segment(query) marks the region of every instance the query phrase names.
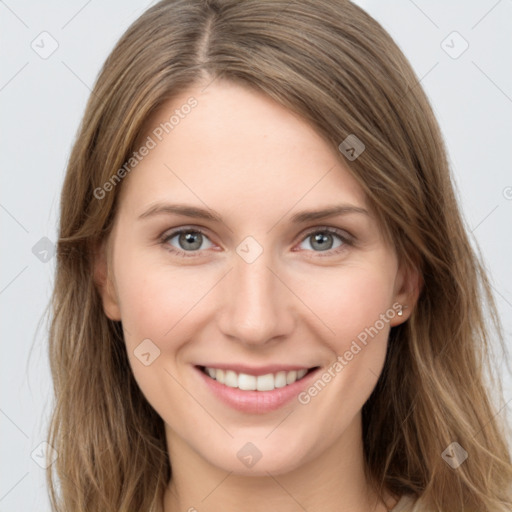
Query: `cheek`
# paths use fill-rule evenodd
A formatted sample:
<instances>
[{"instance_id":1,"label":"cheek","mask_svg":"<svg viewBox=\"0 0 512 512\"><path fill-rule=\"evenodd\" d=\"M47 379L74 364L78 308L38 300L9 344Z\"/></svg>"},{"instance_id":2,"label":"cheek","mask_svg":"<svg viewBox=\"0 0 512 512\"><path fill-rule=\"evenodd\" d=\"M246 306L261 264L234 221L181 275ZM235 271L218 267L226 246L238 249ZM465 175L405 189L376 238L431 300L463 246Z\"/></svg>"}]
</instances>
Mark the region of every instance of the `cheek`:
<instances>
[{"instance_id":1,"label":"cheek","mask_svg":"<svg viewBox=\"0 0 512 512\"><path fill-rule=\"evenodd\" d=\"M343 418L349 410L348 416L361 408L376 384L385 360L390 323L397 311L392 307L395 275L393 266L391 261L385 272L382 265L365 265L340 268L334 280L332 272L316 273L315 278L302 283L300 293L308 299L307 304L324 325L322 339L324 343L332 352L332 364L319 377L332 394L333 400L337 400L342 396L343 406L334 415L339 415L339 422L347 421ZM322 382L304 396L304 403L314 399L323 387Z\"/></svg>"},{"instance_id":2,"label":"cheek","mask_svg":"<svg viewBox=\"0 0 512 512\"><path fill-rule=\"evenodd\" d=\"M362 264L341 267L337 270L331 269L313 272L307 279L300 282L297 288L298 295L305 298L304 302L325 326L325 339L341 350L362 332L376 323L382 314L388 313L394 316L395 312L392 306L394 287L394 277L396 273L391 265L374 265Z\"/></svg>"},{"instance_id":3,"label":"cheek","mask_svg":"<svg viewBox=\"0 0 512 512\"><path fill-rule=\"evenodd\" d=\"M160 344L167 341L172 342L173 336L173 331L192 310L204 294L208 280L200 282L199 276L185 270L162 266L141 255L136 254L119 262L116 272L123 324L128 334L127 340L130 344L137 343L146 338L158 340Z\"/></svg>"},{"instance_id":4,"label":"cheek","mask_svg":"<svg viewBox=\"0 0 512 512\"><path fill-rule=\"evenodd\" d=\"M177 359L181 353L181 349L194 335L194 322L190 322L202 297L215 282L215 276L204 275L202 280L193 272L169 267L152 261L143 254L132 251L131 255L118 259L116 266L116 279L127 354L134 377L147 400L160 415L170 410L179 410L182 403L187 403L188 397L176 382L181 380Z\"/></svg>"}]
</instances>

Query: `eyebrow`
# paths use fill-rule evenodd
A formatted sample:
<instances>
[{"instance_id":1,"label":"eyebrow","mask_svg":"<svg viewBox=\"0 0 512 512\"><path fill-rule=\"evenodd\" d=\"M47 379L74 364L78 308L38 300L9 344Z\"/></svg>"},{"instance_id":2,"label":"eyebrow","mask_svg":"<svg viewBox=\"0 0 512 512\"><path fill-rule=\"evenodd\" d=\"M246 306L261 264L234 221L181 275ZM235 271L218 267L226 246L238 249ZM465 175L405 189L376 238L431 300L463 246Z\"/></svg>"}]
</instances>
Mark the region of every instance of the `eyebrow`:
<instances>
[{"instance_id":1,"label":"eyebrow","mask_svg":"<svg viewBox=\"0 0 512 512\"><path fill-rule=\"evenodd\" d=\"M293 215L291 219L292 223L301 223L323 219L340 215L352 214L357 213L367 215L369 216L369 213L366 209L352 205L344 204L338 205L330 206L320 210L312 210L299 212Z\"/></svg>"},{"instance_id":2,"label":"eyebrow","mask_svg":"<svg viewBox=\"0 0 512 512\"><path fill-rule=\"evenodd\" d=\"M220 222L222 222L222 217L217 213L210 209L204 209L189 205L162 203L157 203L141 214L138 218L143 219L159 215L180 215L188 217ZM291 219L291 223L298 224L323 219L340 215L355 214L359 214L370 215L366 209L356 206L348 204L332 205L319 210L304 210L293 215Z\"/></svg>"},{"instance_id":3,"label":"eyebrow","mask_svg":"<svg viewBox=\"0 0 512 512\"><path fill-rule=\"evenodd\" d=\"M222 222L222 217L210 209L204 209L188 205L161 203L157 203L144 212L139 217L139 219L144 219L148 217L165 214L169 215L174 214L190 217Z\"/></svg>"}]
</instances>

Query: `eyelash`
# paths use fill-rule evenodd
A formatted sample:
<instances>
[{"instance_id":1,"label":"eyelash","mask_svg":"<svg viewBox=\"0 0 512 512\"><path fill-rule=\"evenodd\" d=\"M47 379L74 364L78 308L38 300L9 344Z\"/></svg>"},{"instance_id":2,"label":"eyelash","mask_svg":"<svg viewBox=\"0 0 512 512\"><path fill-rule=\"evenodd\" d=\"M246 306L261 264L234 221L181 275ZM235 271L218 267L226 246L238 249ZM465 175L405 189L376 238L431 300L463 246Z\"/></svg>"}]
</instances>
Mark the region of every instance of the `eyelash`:
<instances>
[{"instance_id":1,"label":"eyelash","mask_svg":"<svg viewBox=\"0 0 512 512\"><path fill-rule=\"evenodd\" d=\"M336 228L324 226L320 226L308 231L301 240L300 243L304 242L307 238L314 234L321 233L325 233L335 235L342 241L342 245L338 248L325 251L307 251L308 252L317 252L319 257L331 256L340 252L346 249L346 246L354 246L354 238L346 232ZM197 257L201 251L183 251L169 245L168 242L177 235L185 233L198 233L208 238L208 236L202 229L191 227L183 227L175 230L169 233L167 232L162 235L159 242L164 246L166 250L181 257ZM324 252L327 254L322 254Z\"/></svg>"}]
</instances>

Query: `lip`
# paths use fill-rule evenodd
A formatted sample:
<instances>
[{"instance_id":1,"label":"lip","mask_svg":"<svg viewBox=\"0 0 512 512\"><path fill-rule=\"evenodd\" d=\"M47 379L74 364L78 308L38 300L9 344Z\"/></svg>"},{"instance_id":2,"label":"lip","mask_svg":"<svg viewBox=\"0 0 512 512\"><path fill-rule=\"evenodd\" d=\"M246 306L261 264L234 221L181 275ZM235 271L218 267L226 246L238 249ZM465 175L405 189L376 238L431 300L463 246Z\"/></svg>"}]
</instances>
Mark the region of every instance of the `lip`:
<instances>
[{"instance_id":1,"label":"lip","mask_svg":"<svg viewBox=\"0 0 512 512\"><path fill-rule=\"evenodd\" d=\"M262 414L276 410L282 407L298 396L304 389L308 387L321 367L315 367L308 372L303 378L291 384L281 388L277 388L271 391L246 391L224 385L206 375L202 370L203 366L194 366L194 369L212 394L219 400L232 408L241 412L252 414ZM274 373L278 371L289 371L306 368L302 366L273 366L254 368L250 368L242 366L222 365L217 366L212 364L210 367L221 369L233 370L239 373L248 373L252 375L263 375L267 373ZM245 367L245 371L240 369ZM261 372L256 374L254 371Z\"/></svg>"}]
</instances>

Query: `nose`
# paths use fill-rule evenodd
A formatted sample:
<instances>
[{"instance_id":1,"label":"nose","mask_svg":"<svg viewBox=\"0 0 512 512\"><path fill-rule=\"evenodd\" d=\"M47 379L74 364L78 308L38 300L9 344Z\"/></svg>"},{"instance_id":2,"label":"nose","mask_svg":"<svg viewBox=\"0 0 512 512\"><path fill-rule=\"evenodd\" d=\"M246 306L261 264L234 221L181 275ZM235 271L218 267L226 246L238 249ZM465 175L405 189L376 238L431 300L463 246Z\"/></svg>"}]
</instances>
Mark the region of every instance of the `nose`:
<instances>
[{"instance_id":1,"label":"nose","mask_svg":"<svg viewBox=\"0 0 512 512\"><path fill-rule=\"evenodd\" d=\"M272 262L269 253L264 251L255 261L249 263L235 253L233 257L233 268L224 281L220 290L223 298L218 302L222 305L218 318L218 326L224 335L246 345L263 345L277 340L281 340L292 332L295 324L295 317L293 307L293 295L282 282L281 277Z\"/></svg>"}]
</instances>

